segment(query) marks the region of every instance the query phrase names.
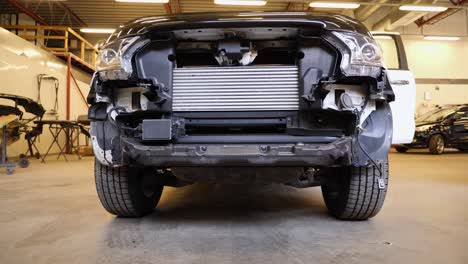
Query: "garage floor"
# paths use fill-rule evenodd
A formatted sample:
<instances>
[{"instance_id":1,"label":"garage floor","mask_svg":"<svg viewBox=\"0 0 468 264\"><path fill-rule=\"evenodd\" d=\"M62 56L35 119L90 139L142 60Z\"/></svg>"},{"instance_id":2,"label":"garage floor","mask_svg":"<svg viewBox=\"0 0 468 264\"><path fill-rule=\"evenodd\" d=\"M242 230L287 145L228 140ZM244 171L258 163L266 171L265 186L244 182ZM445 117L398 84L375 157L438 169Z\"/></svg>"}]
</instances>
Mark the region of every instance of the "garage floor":
<instances>
[{"instance_id":1,"label":"garage floor","mask_svg":"<svg viewBox=\"0 0 468 264\"><path fill-rule=\"evenodd\" d=\"M143 219L119 219L107 214L98 202L95 192L92 171L94 162L90 157L82 161L63 162L51 161L46 164L35 162L27 169L18 169L14 175L0 174L0 263L283 263L468 263L468 155L454 152L439 156L419 152L404 154L391 153L391 188L383 211L375 218L366 222L346 222L334 220L327 215L319 187L299 190L279 185L254 187L193 185L180 189L167 188L155 213Z\"/></svg>"}]
</instances>

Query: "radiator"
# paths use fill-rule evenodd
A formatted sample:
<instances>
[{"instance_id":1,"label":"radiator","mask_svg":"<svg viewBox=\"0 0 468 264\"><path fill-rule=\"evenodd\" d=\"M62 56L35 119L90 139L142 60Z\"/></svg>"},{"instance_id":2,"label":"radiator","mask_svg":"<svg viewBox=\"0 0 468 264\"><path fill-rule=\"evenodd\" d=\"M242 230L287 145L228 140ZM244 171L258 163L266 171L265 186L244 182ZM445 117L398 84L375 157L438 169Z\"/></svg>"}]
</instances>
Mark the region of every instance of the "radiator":
<instances>
[{"instance_id":1,"label":"radiator","mask_svg":"<svg viewBox=\"0 0 468 264\"><path fill-rule=\"evenodd\" d=\"M299 88L298 71L298 66L248 66L246 67L204 67L176 68L173 72L173 111L224 111L297 110L299 106L299 97L298 92Z\"/></svg>"}]
</instances>

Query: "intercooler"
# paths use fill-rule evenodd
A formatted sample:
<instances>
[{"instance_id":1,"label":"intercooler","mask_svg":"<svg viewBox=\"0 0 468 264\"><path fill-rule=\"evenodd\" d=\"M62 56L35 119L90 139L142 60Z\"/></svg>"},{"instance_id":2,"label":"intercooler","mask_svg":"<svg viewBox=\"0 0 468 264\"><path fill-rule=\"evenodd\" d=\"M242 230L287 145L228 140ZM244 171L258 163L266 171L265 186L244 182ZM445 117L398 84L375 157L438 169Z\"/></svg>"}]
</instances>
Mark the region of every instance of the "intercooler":
<instances>
[{"instance_id":1,"label":"intercooler","mask_svg":"<svg viewBox=\"0 0 468 264\"><path fill-rule=\"evenodd\" d=\"M298 66L246 66L244 67L201 67L179 68L174 69L173 74L173 111L240 111L263 110L297 110L299 106L299 97L298 93L299 89Z\"/></svg>"}]
</instances>

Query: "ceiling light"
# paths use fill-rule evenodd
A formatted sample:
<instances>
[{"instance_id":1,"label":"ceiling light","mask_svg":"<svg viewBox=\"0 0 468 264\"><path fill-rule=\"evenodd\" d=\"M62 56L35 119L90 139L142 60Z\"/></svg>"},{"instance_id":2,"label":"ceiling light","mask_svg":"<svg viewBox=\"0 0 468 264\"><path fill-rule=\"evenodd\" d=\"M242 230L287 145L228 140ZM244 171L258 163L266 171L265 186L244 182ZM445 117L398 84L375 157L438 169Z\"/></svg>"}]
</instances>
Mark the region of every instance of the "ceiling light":
<instances>
[{"instance_id":1,"label":"ceiling light","mask_svg":"<svg viewBox=\"0 0 468 264\"><path fill-rule=\"evenodd\" d=\"M114 0L117 2L135 3L157 3L164 4L169 2L169 0Z\"/></svg>"},{"instance_id":2,"label":"ceiling light","mask_svg":"<svg viewBox=\"0 0 468 264\"><path fill-rule=\"evenodd\" d=\"M441 6L431 6L413 5L404 5L399 7L400 10L407 11L427 12L440 12L445 11L449 8Z\"/></svg>"},{"instance_id":3,"label":"ceiling light","mask_svg":"<svg viewBox=\"0 0 468 264\"><path fill-rule=\"evenodd\" d=\"M114 32L115 30L116 29L104 28L84 28L80 29L80 32L87 33L94 33L109 34Z\"/></svg>"},{"instance_id":4,"label":"ceiling light","mask_svg":"<svg viewBox=\"0 0 468 264\"><path fill-rule=\"evenodd\" d=\"M382 34L383 35L400 35L400 32L384 31L371 31L371 34L376 35Z\"/></svg>"},{"instance_id":5,"label":"ceiling light","mask_svg":"<svg viewBox=\"0 0 468 264\"><path fill-rule=\"evenodd\" d=\"M355 9L359 7L361 5L357 3L338 2L312 2L308 5L311 7L316 8L320 8L347 9Z\"/></svg>"},{"instance_id":6,"label":"ceiling light","mask_svg":"<svg viewBox=\"0 0 468 264\"><path fill-rule=\"evenodd\" d=\"M431 40L448 41L455 41L460 39L460 37L444 36L424 36L424 39L427 40Z\"/></svg>"},{"instance_id":7,"label":"ceiling light","mask_svg":"<svg viewBox=\"0 0 468 264\"><path fill-rule=\"evenodd\" d=\"M266 5L267 1L260 1L242 0L214 0L215 5L216 4L223 5L241 5L258 6L262 6Z\"/></svg>"},{"instance_id":8,"label":"ceiling light","mask_svg":"<svg viewBox=\"0 0 468 264\"><path fill-rule=\"evenodd\" d=\"M390 36L386 35L374 35L373 38L376 39L380 39L391 40L394 39Z\"/></svg>"}]
</instances>

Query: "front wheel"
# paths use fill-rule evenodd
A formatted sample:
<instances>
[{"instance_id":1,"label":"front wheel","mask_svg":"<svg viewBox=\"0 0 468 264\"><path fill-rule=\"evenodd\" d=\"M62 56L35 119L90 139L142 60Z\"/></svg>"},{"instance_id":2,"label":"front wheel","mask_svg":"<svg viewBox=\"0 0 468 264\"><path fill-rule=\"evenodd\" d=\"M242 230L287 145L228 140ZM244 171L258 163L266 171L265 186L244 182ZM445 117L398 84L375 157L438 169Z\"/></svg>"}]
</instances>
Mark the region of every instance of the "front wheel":
<instances>
[{"instance_id":1,"label":"front wheel","mask_svg":"<svg viewBox=\"0 0 468 264\"><path fill-rule=\"evenodd\" d=\"M329 175L325 176L322 185L322 193L327 207L331 215L339 219L346 220L365 220L374 216L378 213L383 206L388 186L388 162L387 160L379 164L380 171L374 166L364 167L345 167L332 169Z\"/></svg>"},{"instance_id":2,"label":"front wheel","mask_svg":"<svg viewBox=\"0 0 468 264\"><path fill-rule=\"evenodd\" d=\"M429 140L429 150L431 154L438 155L444 153L445 143L443 136L440 134L436 134L432 136L431 137Z\"/></svg>"},{"instance_id":3,"label":"front wheel","mask_svg":"<svg viewBox=\"0 0 468 264\"><path fill-rule=\"evenodd\" d=\"M143 169L124 166L122 167L113 167L105 166L95 159L95 180L97 192L102 205L110 213L122 217L140 217L148 214L152 212L158 203L162 193L163 186L154 181L157 175L145 174Z\"/></svg>"}]
</instances>

